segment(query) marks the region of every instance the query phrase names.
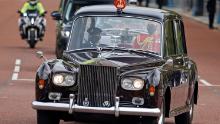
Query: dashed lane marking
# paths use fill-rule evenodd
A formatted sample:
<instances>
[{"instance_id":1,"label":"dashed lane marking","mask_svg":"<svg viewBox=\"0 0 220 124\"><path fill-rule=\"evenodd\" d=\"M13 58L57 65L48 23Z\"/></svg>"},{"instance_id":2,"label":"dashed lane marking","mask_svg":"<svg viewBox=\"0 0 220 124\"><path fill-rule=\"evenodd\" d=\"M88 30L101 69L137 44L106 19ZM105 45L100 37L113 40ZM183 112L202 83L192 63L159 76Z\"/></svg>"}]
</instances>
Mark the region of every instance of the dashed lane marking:
<instances>
[{"instance_id":1,"label":"dashed lane marking","mask_svg":"<svg viewBox=\"0 0 220 124\"><path fill-rule=\"evenodd\" d=\"M19 73L20 71L20 66L15 66L14 71L15 73Z\"/></svg>"},{"instance_id":2,"label":"dashed lane marking","mask_svg":"<svg viewBox=\"0 0 220 124\"><path fill-rule=\"evenodd\" d=\"M18 78L18 73L13 73L12 78L12 80L17 80Z\"/></svg>"},{"instance_id":3,"label":"dashed lane marking","mask_svg":"<svg viewBox=\"0 0 220 124\"><path fill-rule=\"evenodd\" d=\"M20 67L21 63L21 59L16 59L15 64L15 65L19 65Z\"/></svg>"},{"instance_id":4,"label":"dashed lane marking","mask_svg":"<svg viewBox=\"0 0 220 124\"><path fill-rule=\"evenodd\" d=\"M32 82L35 80L33 79L19 79L19 74L21 70L21 63L22 63L21 59L16 59L14 69L12 76L12 80L15 81L27 81Z\"/></svg>"},{"instance_id":5,"label":"dashed lane marking","mask_svg":"<svg viewBox=\"0 0 220 124\"><path fill-rule=\"evenodd\" d=\"M16 59L15 64L14 71L12 75L12 80L18 80L18 76L20 71L21 59Z\"/></svg>"}]
</instances>

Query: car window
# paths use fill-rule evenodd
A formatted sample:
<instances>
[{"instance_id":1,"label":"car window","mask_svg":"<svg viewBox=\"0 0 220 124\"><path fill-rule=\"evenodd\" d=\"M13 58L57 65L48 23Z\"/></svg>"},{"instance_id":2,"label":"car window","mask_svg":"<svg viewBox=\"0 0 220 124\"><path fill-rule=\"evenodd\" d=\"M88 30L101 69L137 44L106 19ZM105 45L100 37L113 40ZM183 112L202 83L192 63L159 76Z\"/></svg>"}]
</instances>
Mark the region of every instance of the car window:
<instances>
[{"instance_id":1,"label":"car window","mask_svg":"<svg viewBox=\"0 0 220 124\"><path fill-rule=\"evenodd\" d=\"M185 54L187 54L187 50L186 41L185 34L184 25L182 21L180 21L180 26L182 34L183 40L183 50Z\"/></svg>"},{"instance_id":2,"label":"car window","mask_svg":"<svg viewBox=\"0 0 220 124\"><path fill-rule=\"evenodd\" d=\"M73 15L72 9L73 3L74 2L71 2L67 5L64 15L66 21L70 20L70 19Z\"/></svg>"},{"instance_id":3,"label":"car window","mask_svg":"<svg viewBox=\"0 0 220 124\"><path fill-rule=\"evenodd\" d=\"M176 54L175 49L174 35L173 30L173 25L171 21L166 21L165 24L165 47L166 45L165 50L167 56L175 55Z\"/></svg>"},{"instance_id":4,"label":"car window","mask_svg":"<svg viewBox=\"0 0 220 124\"><path fill-rule=\"evenodd\" d=\"M93 17L81 17L77 19L74 23L74 27L72 30L72 38L69 44L69 50L86 48L97 47L121 47L125 48L142 50L146 51L150 51L156 53L160 55L161 51L160 52L161 44L161 23L158 22L153 20L148 20L136 18L126 17L105 17L103 16L97 17L91 16Z\"/></svg>"},{"instance_id":5,"label":"car window","mask_svg":"<svg viewBox=\"0 0 220 124\"><path fill-rule=\"evenodd\" d=\"M182 26L180 20L174 20L174 24L173 22L174 26L174 33L175 37L177 54L179 54L180 55L185 53L184 48L184 41L185 43L184 38L184 32L181 31L183 31L181 27Z\"/></svg>"}]
</instances>

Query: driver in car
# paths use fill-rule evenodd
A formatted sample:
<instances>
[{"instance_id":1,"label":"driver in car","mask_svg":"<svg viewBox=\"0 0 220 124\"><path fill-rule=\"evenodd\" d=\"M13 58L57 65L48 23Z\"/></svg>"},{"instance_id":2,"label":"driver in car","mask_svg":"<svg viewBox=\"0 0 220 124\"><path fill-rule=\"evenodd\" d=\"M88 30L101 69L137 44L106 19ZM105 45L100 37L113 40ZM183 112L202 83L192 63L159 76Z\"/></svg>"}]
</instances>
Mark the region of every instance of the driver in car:
<instances>
[{"instance_id":1,"label":"driver in car","mask_svg":"<svg viewBox=\"0 0 220 124\"><path fill-rule=\"evenodd\" d=\"M148 34L139 34L135 39L133 42L133 48L137 49L141 49L143 50L155 52L159 53L160 51L160 34L158 30L157 32L157 28L156 24L150 23L147 26L147 28Z\"/></svg>"},{"instance_id":2,"label":"driver in car","mask_svg":"<svg viewBox=\"0 0 220 124\"><path fill-rule=\"evenodd\" d=\"M93 48L99 46L99 42L101 38L101 34L102 30L96 27L91 27L87 30L88 34L88 39L84 45L84 47L89 48Z\"/></svg>"}]
</instances>

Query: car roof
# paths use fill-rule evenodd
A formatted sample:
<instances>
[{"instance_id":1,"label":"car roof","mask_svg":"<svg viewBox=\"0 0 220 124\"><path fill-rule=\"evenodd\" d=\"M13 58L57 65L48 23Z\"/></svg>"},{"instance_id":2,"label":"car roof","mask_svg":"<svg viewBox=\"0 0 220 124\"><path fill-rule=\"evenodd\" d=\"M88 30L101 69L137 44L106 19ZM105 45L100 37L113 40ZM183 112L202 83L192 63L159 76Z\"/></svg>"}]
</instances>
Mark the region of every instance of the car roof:
<instances>
[{"instance_id":1,"label":"car roof","mask_svg":"<svg viewBox=\"0 0 220 124\"><path fill-rule=\"evenodd\" d=\"M73 3L76 4L91 4L95 5L102 4L113 4L114 1L112 0L73 0Z\"/></svg>"},{"instance_id":2,"label":"car roof","mask_svg":"<svg viewBox=\"0 0 220 124\"><path fill-rule=\"evenodd\" d=\"M155 18L162 20L166 19L167 18L177 18L181 19L181 16L175 12L167 10L164 10L152 8L141 7L133 6L126 6L125 10L124 8L122 14L132 15L137 16L145 16ZM79 9L75 14L75 15L79 15L96 14L116 14L117 10L113 5L94 5L90 6L86 6Z\"/></svg>"}]
</instances>

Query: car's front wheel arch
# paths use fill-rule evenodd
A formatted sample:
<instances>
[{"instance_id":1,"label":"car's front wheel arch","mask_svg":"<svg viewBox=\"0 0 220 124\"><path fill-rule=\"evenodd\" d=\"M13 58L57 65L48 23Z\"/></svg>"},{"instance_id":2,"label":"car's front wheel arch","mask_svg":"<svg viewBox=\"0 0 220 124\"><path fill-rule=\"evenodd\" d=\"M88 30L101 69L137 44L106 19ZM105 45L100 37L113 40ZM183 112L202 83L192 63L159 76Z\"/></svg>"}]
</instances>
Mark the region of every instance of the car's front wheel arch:
<instances>
[{"instance_id":1,"label":"car's front wheel arch","mask_svg":"<svg viewBox=\"0 0 220 124\"><path fill-rule=\"evenodd\" d=\"M167 87L166 90L165 95L164 93L165 97L165 106L166 110L165 113L165 117L169 117L170 106L171 96L171 92L169 87Z\"/></svg>"},{"instance_id":2,"label":"car's front wheel arch","mask_svg":"<svg viewBox=\"0 0 220 124\"><path fill-rule=\"evenodd\" d=\"M198 81L196 81L194 91L194 95L193 93L194 97L194 104L197 104L198 98Z\"/></svg>"}]
</instances>

